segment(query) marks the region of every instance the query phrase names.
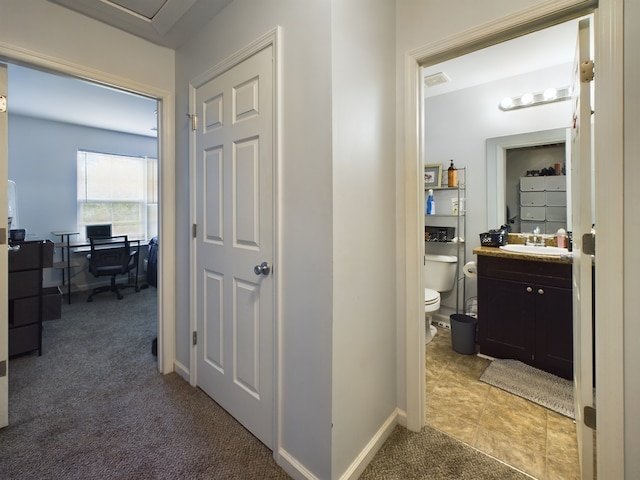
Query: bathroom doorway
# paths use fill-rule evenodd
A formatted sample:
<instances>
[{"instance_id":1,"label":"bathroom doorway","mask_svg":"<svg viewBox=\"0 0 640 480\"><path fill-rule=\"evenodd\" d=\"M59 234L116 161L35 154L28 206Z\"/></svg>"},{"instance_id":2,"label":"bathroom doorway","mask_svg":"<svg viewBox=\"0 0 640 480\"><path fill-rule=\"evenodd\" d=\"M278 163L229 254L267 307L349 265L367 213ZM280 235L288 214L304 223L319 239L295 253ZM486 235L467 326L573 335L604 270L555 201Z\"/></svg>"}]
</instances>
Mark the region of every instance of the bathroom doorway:
<instances>
[{"instance_id":1,"label":"bathroom doorway","mask_svg":"<svg viewBox=\"0 0 640 480\"><path fill-rule=\"evenodd\" d=\"M577 19L568 22L428 67L423 69L424 145L423 164L446 164L452 158L457 166L466 168L469 181L467 185L467 258L473 258L472 249L478 245L477 234L500 225L488 223L490 202L483 202L484 194L489 198L492 185L485 180L488 176L484 149L487 139L499 136L522 134L526 132L569 128L571 121L571 102L561 102L508 113L499 109L501 98L554 87L561 88L571 83L572 69L577 27ZM537 476L557 459L545 457L533 465L518 464L518 459L501 454L499 429L493 431L474 422L461 407L458 416L448 414L429 401L433 399L446 401L445 391L460 387L461 375L468 374L478 377L483 366L471 359L462 359L445 352L441 358L433 358L433 351L442 351L442 339L427 348L427 372L426 413L427 423L459 438L494 456ZM486 388L473 384L466 384L467 394L477 404L487 401L482 396ZM523 436L521 451L510 437L508 447L525 457L531 446L530 437ZM562 429L570 428L571 422L561 422L554 418L547 424L558 431L540 433L540 435L560 435ZM514 59L512 66L508 53L512 48L514 52L528 51L526 68L519 69L520 60ZM501 397L505 403L504 411L497 409L494 413L505 420L512 404L518 400ZM474 279L467 279L467 299L474 297L477 287ZM548 55L549 50L560 54L562 49L557 46L567 44L566 56L560 55L551 61ZM575 456L572 460L579 472L577 444L573 444ZM537 57L534 47L523 47L528 42L541 47L541 54ZM476 74L480 69L482 74L503 72L499 75L479 78ZM539 58L541 62L533 70L531 58ZM523 418L507 420L515 426ZM451 369L443 368L444 362L455 367ZM441 332L440 336L446 339L449 332ZM454 86L460 78L459 87Z\"/></svg>"}]
</instances>

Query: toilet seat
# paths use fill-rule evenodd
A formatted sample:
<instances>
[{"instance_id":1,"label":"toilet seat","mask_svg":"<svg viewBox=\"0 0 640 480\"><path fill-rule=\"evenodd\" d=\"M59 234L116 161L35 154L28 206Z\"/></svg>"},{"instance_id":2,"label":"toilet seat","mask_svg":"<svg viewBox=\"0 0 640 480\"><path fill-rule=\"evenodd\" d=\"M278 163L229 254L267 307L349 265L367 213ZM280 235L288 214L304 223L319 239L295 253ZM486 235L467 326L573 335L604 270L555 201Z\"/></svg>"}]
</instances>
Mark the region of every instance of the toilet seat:
<instances>
[{"instance_id":1,"label":"toilet seat","mask_svg":"<svg viewBox=\"0 0 640 480\"><path fill-rule=\"evenodd\" d=\"M440 294L438 291L426 288L424 290L424 300L425 312L437 311L440 306Z\"/></svg>"}]
</instances>

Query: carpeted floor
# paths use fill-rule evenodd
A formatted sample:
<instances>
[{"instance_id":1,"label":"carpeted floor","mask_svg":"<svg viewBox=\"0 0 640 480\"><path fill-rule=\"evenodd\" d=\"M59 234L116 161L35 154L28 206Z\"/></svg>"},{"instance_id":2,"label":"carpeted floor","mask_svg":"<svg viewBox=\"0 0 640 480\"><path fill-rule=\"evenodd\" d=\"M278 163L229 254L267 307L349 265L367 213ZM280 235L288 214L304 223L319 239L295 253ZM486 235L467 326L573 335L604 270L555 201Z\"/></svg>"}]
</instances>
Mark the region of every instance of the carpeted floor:
<instances>
[{"instance_id":1,"label":"carpeted floor","mask_svg":"<svg viewBox=\"0 0 640 480\"><path fill-rule=\"evenodd\" d=\"M63 304L62 319L44 323L43 356L32 354L11 359L9 364L10 426L0 431L0 479L22 479L117 479L285 479L290 477L274 462L271 452L202 391L192 387L176 374L159 375L150 345L156 334L156 290L152 288L136 293L127 289L124 300L118 301L109 294L97 295L92 303L85 303L86 295L76 296L72 304ZM419 434L397 427L360 478L365 479L524 479L530 478L438 431L426 428Z\"/></svg>"},{"instance_id":2,"label":"carpeted floor","mask_svg":"<svg viewBox=\"0 0 640 480\"><path fill-rule=\"evenodd\" d=\"M270 451L200 390L191 387L176 374L159 375L151 350L152 339L156 336L156 289L150 288L136 293L127 289L121 301L109 294L97 295L92 303L85 303L86 295L75 299L71 305L64 304L62 319L44 323L43 356L31 355L11 359L9 364L10 426L0 432L0 479L226 479L289 478L273 459Z\"/></svg>"}]
</instances>

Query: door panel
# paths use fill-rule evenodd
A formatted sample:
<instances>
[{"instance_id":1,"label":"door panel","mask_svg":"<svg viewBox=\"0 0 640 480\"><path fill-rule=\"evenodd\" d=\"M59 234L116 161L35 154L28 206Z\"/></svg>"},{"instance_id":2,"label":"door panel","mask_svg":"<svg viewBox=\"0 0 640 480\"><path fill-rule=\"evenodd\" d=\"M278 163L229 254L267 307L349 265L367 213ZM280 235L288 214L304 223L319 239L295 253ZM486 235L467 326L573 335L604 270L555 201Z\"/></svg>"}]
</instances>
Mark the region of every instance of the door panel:
<instances>
[{"instance_id":1,"label":"door panel","mask_svg":"<svg viewBox=\"0 0 640 480\"><path fill-rule=\"evenodd\" d=\"M573 238L573 284L574 368L574 397L576 420L582 479L586 480L594 478L593 463L593 430L584 425L584 407L593 405L593 363L592 296L592 257L582 251L582 235L590 231L593 217L592 208L592 193L591 128L591 83L580 80L581 65L592 58L590 52L590 19L583 19L579 24L576 58L574 63L573 100L573 115L571 173L572 218Z\"/></svg>"},{"instance_id":2,"label":"door panel","mask_svg":"<svg viewBox=\"0 0 640 480\"><path fill-rule=\"evenodd\" d=\"M207 82L196 90L195 107L198 118L202 118L200 130L196 132L195 155L196 222L202 233L195 240L197 343L197 384L263 442L271 448L273 424L273 275L253 272L255 267L263 262L273 262L273 97L272 47L268 47Z\"/></svg>"},{"instance_id":3,"label":"door panel","mask_svg":"<svg viewBox=\"0 0 640 480\"><path fill-rule=\"evenodd\" d=\"M0 256L0 362L5 362L5 375L0 377L0 428L8 426L8 298L8 287L7 283L8 273L8 257L7 248L2 248ZM7 191L8 179L8 112L0 113L0 211L8 212L8 195ZM7 65L0 63L0 95L7 98ZM7 235L8 217L3 215L0 219L0 228L4 228ZM2 374L2 368L0 368L0 374Z\"/></svg>"}]
</instances>

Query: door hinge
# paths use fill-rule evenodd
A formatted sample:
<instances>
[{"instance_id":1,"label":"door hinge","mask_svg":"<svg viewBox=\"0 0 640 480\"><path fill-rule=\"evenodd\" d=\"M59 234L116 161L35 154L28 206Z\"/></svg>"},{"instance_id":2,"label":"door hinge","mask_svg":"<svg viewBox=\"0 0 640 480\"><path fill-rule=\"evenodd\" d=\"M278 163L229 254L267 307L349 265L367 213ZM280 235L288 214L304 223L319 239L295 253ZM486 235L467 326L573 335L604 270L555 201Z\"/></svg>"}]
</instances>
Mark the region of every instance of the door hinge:
<instances>
[{"instance_id":1,"label":"door hinge","mask_svg":"<svg viewBox=\"0 0 640 480\"><path fill-rule=\"evenodd\" d=\"M0 95L0 113L5 113L7 110L7 100L6 96L2 95Z\"/></svg>"},{"instance_id":2,"label":"door hinge","mask_svg":"<svg viewBox=\"0 0 640 480\"><path fill-rule=\"evenodd\" d=\"M585 406L584 409L583 421L586 426L594 430L596 429L596 409L591 406Z\"/></svg>"},{"instance_id":3,"label":"door hinge","mask_svg":"<svg viewBox=\"0 0 640 480\"><path fill-rule=\"evenodd\" d=\"M593 60L588 60L581 63L580 68L580 80L584 83L588 83L594 80L595 74L595 68Z\"/></svg>"},{"instance_id":4,"label":"door hinge","mask_svg":"<svg viewBox=\"0 0 640 480\"><path fill-rule=\"evenodd\" d=\"M197 238L197 224L194 223L192 226L192 236L193 238Z\"/></svg>"},{"instance_id":5,"label":"door hinge","mask_svg":"<svg viewBox=\"0 0 640 480\"><path fill-rule=\"evenodd\" d=\"M192 345L195 346L197 345L197 331L193 331L192 336Z\"/></svg>"},{"instance_id":6,"label":"door hinge","mask_svg":"<svg viewBox=\"0 0 640 480\"><path fill-rule=\"evenodd\" d=\"M582 253L589 255L596 255L595 246L595 241L596 241L594 233L587 233L583 234L582 241Z\"/></svg>"},{"instance_id":7,"label":"door hinge","mask_svg":"<svg viewBox=\"0 0 640 480\"><path fill-rule=\"evenodd\" d=\"M8 361L4 360L0 362L0 378L3 377L5 377L7 374L7 362Z\"/></svg>"},{"instance_id":8,"label":"door hinge","mask_svg":"<svg viewBox=\"0 0 640 480\"><path fill-rule=\"evenodd\" d=\"M197 125L198 127L197 119L197 115L195 114L187 114L187 115L191 121L191 125L192 131L197 131Z\"/></svg>"}]
</instances>

